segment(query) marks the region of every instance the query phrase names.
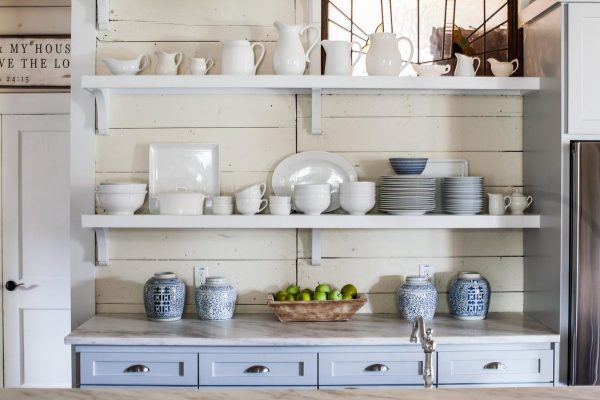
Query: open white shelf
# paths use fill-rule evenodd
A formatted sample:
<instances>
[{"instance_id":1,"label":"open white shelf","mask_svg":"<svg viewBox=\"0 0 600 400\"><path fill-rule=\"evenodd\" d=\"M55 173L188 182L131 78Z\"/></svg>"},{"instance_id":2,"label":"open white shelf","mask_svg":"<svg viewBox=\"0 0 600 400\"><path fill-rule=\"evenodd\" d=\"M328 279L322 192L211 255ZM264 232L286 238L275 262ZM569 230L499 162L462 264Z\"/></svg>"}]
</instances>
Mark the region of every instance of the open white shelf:
<instances>
[{"instance_id":1,"label":"open white shelf","mask_svg":"<svg viewBox=\"0 0 600 400\"><path fill-rule=\"evenodd\" d=\"M83 76L81 86L95 94L98 114L98 134L107 135L111 94L163 94L167 95L188 94L258 94L262 93L297 94L311 94L313 116L321 116L321 94L336 94L429 93L444 94L522 95L540 90L540 78L528 77L524 78L516 77L503 78L491 77L398 77L370 76L366 77L305 75L301 76L260 75L256 76L240 76L230 75L196 76L189 75L167 76L144 75L136 76ZM321 118L312 118L312 132L318 135L321 131Z\"/></svg>"},{"instance_id":2,"label":"open white shelf","mask_svg":"<svg viewBox=\"0 0 600 400\"><path fill-rule=\"evenodd\" d=\"M109 265L108 245L108 229L312 229L312 265L320 265L321 251L320 235L321 229L500 229L523 228L540 228L540 215L507 215L501 216L479 215L472 216L450 215L398 216L377 214L362 216L354 216L339 214L332 214L316 216L310 216L299 214L293 214L289 216L255 215L251 216L238 215L224 216L207 215L199 216L142 215L124 216L100 215L82 215L82 227L96 230L98 265Z\"/></svg>"}]
</instances>

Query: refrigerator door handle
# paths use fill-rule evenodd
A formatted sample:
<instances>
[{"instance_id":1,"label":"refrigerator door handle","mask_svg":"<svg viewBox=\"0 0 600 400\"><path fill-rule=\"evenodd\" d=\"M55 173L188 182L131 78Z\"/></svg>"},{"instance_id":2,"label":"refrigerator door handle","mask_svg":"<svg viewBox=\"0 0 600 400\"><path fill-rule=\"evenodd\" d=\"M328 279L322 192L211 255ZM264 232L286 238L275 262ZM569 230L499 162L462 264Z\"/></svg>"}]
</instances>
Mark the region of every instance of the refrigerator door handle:
<instances>
[{"instance_id":1,"label":"refrigerator door handle","mask_svg":"<svg viewBox=\"0 0 600 400\"><path fill-rule=\"evenodd\" d=\"M569 362L570 366L570 384L575 384L577 369L577 322L578 294L579 258L579 247L580 199L581 201L580 190L581 142L576 142L571 144L571 230L571 274L570 313L570 358Z\"/></svg>"}]
</instances>

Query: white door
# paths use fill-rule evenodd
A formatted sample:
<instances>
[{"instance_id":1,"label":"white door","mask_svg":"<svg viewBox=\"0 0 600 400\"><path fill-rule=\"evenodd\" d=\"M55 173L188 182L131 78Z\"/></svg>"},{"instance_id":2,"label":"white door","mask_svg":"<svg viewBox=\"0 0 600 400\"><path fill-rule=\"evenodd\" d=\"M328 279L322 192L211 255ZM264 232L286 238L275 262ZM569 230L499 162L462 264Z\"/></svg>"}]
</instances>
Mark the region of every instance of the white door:
<instances>
[{"instance_id":1,"label":"white door","mask_svg":"<svg viewBox=\"0 0 600 400\"><path fill-rule=\"evenodd\" d=\"M71 349L63 342L71 327L70 293L69 176L69 117L65 115L29 115L25 116L2 116L2 200L3 254L4 368L6 387L71 387ZM11 290L11 282L21 285Z\"/></svg>"},{"instance_id":2,"label":"white door","mask_svg":"<svg viewBox=\"0 0 600 400\"><path fill-rule=\"evenodd\" d=\"M600 76L598 72L600 67L600 46L598 42L600 35L600 4L576 4L568 4L568 116L568 134L600 134Z\"/></svg>"}]
</instances>

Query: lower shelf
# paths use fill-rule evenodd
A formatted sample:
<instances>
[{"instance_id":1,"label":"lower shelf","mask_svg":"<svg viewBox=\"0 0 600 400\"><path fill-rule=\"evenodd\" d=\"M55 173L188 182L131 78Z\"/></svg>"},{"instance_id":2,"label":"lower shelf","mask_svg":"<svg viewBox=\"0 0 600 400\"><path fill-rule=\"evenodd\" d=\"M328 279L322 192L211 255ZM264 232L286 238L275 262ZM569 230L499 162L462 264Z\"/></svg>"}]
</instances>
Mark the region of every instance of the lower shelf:
<instances>
[{"instance_id":1,"label":"lower shelf","mask_svg":"<svg viewBox=\"0 0 600 400\"><path fill-rule=\"evenodd\" d=\"M286 216L260 215L247 216L243 215L217 216L213 215L191 216L147 215L118 216L112 215L82 215L82 227L87 228L135 229L479 229L540 228L540 215L505 215L501 216L479 215L470 216L437 214L416 216L398 216L379 214L360 216L355 216L340 214L333 214L314 216L297 214Z\"/></svg>"},{"instance_id":2,"label":"lower shelf","mask_svg":"<svg viewBox=\"0 0 600 400\"><path fill-rule=\"evenodd\" d=\"M312 229L312 265L321 265L321 229L500 229L523 228L540 228L540 215L505 215L501 216L479 215L471 216L447 215L397 216L377 214L361 216L334 214L312 216L293 214L288 216L258 215L247 216L243 215L218 216L214 215L191 216L145 215L118 216L112 215L82 215L82 227L95 229L97 249L97 265L104 266L109 265L109 229Z\"/></svg>"}]
</instances>

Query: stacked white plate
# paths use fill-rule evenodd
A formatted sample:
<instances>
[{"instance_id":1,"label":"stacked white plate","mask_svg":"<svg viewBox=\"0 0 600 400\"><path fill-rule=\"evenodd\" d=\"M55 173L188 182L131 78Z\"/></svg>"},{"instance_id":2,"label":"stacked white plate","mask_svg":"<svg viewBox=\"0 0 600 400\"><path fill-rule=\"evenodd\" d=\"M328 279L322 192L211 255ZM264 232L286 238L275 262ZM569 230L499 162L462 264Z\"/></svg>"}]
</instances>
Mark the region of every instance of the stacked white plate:
<instances>
[{"instance_id":1,"label":"stacked white plate","mask_svg":"<svg viewBox=\"0 0 600 400\"><path fill-rule=\"evenodd\" d=\"M380 211L395 215L422 215L435 209L435 178L424 178L413 175L396 175L394 176L382 176L380 180L380 196L379 207Z\"/></svg>"},{"instance_id":2,"label":"stacked white plate","mask_svg":"<svg viewBox=\"0 0 600 400\"><path fill-rule=\"evenodd\" d=\"M470 176L472 177L452 177L444 178L443 183L443 209L445 213L464 215L475 215L482 211L483 203L484 177Z\"/></svg>"}]
</instances>

